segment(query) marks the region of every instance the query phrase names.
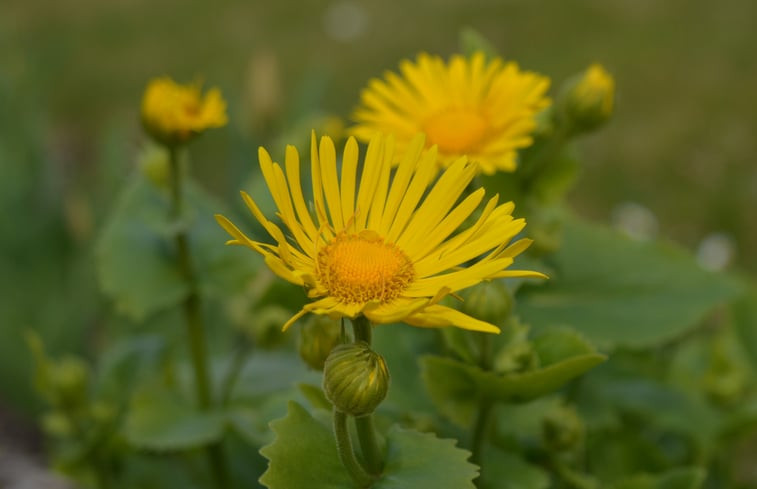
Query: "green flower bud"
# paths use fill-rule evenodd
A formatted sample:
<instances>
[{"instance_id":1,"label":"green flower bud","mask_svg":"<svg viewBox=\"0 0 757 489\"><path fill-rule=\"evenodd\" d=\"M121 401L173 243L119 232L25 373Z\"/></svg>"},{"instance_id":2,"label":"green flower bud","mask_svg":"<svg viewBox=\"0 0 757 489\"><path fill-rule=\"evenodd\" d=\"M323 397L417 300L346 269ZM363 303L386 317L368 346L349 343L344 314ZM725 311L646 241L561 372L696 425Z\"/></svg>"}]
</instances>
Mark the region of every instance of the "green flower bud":
<instances>
[{"instance_id":1,"label":"green flower bud","mask_svg":"<svg viewBox=\"0 0 757 489\"><path fill-rule=\"evenodd\" d=\"M41 420L42 429L43 429L45 433L54 437L67 437L72 435L74 430L72 424L67 416L59 411L53 411L44 415Z\"/></svg>"},{"instance_id":2,"label":"green flower bud","mask_svg":"<svg viewBox=\"0 0 757 489\"><path fill-rule=\"evenodd\" d=\"M323 370L326 359L333 348L341 342L341 330L337 321L328 318L324 316L311 315L307 322L300 330L300 334L298 346L298 351L300 356L307 365L313 369L321 371Z\"/></svg>"},{"instance_id":3,"label":"green flower bud","mask_svg":"<svg viewBox=\"0 0 757 489\"><path fill-rule=\"evenodd\" d=\"M364 416L372 413L383 400L387 394L390 382L390 375L384 359L381 355L373 351L367 343L359 341L351 344L340 344L333 349L325 361L324 369L323 386L326 396L338 411L357 417Z\"/></svg>"},{"instance_id":4,"label":"green flower bud","mask_svg":"<svg viewBox=\"0 0 757 489\"><path fill-rule=\"evenodd\" d=\"M576 447L582 442L585 432L585 425L573 406L561 404L549 411L542 421L542 439L545 446L554 451L565 451Z\"/></svg>"},{"instance_id":5,"label":"green flower bud","mask_svg":"<svg viewBox=\"0 0 757 489\"><path fill-rule=\"evenodd\" d=\"M513 301L510 293L502 282L498 280L490 280L492 281L482 282L476 286L463 291L460 294L463 299L460 309L464 313L481 320L497 326L502 326L512 311Z\"/></svg>"},{"instance_id":6,"label":"green flower bud","mask_svg":"<svg viewBox=\"0 0 757 489\"><path fill-rule=\"evenodd\" d=\"M569 132L574 133L588 132L597 128L607 121L612 114L614 102L614 79L600 64L593 64L582 74L568 80L565 84L557 103L559 109L556 114L560 121L568 127Z\"/></svg>"},{"instance_id":7,"label":"green flower bud","mask_svg":"<svg viewBox=\"0 0 757 489\"><path fill-rule=\"evenodd\" d=\"M83 403L87 398L87 391L89 379L89 369L85 362L75 357L66 357L56 363L50 371L50 378L52 387L56 401L61 405L74 406Z\"/></svg>"}]
</instances>

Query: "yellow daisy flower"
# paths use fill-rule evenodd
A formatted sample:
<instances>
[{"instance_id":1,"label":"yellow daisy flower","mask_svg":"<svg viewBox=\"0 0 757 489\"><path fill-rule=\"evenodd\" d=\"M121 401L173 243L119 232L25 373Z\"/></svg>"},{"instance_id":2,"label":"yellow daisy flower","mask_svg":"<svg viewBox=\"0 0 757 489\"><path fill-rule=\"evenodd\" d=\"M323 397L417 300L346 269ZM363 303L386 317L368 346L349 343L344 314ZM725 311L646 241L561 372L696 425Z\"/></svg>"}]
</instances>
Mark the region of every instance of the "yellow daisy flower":
<instances>
[{"instance_id":1,"label":"yellow daisy flower","mask_svg":"<svg viewBox=\"0 0 757 489\"><path fill-rule=\"evenodd\" d=\"M227 122L226 104L218 88L209 89L203 97L199 85L184 85L178 84L168 77L161 77L150 81L145 91L142 102L141 113L143 123L149 134L162 144L173 145L184 143L196 135L209 128L224 126Z\"/></svg>"},{"instance_id":2,"label":"yellow daisy flower","mask_svg":"<svg viewBox=\"0 0 757 489\"><path fill-rule=\"evenodd\" d=\"M512 219L512 202L498 205L498 196L488 200L474 224L461 231L460 226L479 206L484 196L483 187L463 198L462 194L477 172L477 165L461 157L437 178L438 169L436 148L425 151L422 134L410 141L395 173L391 170L394 157L393 141L378 133L371 140L360 172L358 146L354 137L348 138L341 161L341 179L337 171L337 155L331 138L323 137L318 145L314 133L311 140L311 164L314 218L303 196L298 151L292 146L287 146L284 168L273 162L265 149L259 148L259 163L286 232L265 217L253 199L243 191L242 197L252 213L274 240L275 244L253 241L222 215L216 215L217 222L233 237L226 244L244 245L261 254L270 268L283 279L306 288L309 297L316 300L307 304L283 326L284 331L306 313L327 315L333 318L364 316L374 323L404 322L419 327L455 326L471 330L499 333L498 327L437 303L445 296L483 281L503 277L545 277L539 272L506 270L516 256L530 245L531 239L521 239L507 245L525 226L524 219Z\"/></svg>"},{"instance_id":3,"label":"yellow daisy flower","mask_svg":"<svg viewBox=\"0 0 757 489\"><path fill-rule=\"evenodd\" d=\"M423 53L418 56L416 62L405 60L400 63L401 76L393 72L386 72L383 80L373 79L361 95L361 105L354 114L357 124L351 131L359 140L368 141L376 131L395 135L400 155L416 133L423 132L428 136L427 146L437 145L441 162L447 167L463 155L478 163L482 172L492 174L498 171L513 171L516 167L516 150L529 146L532 142L531 134L536 125L535 115L551 103L545 95L550 79L535 73L521 71L514 62L504 63L499 57L486 61L484 53L478 52L468 59L460 55L453 56L447 65L441 58Z\"/></svg>"}]
</instances>

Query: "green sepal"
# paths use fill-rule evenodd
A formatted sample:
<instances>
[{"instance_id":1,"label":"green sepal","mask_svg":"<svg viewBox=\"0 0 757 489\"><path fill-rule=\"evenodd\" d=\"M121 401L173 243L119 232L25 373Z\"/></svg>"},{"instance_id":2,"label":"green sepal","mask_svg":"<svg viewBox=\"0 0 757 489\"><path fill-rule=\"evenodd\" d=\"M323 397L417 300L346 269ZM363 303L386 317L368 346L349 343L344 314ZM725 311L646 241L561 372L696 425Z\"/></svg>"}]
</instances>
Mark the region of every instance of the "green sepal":
<instances>
[{"instance_id":1,"label":"green sepal","mask_svg":"<svg viewBox=\"0 0 757 489\"><path fill-rule=\"evenodd\" d=\"M603 348L622 346L641 348L655 346L681 335L693 327L715 306L738 296L742 288L740 283L722 274L711 273L702 269L690 255L678 248L664 243L633 241L605 227L587 222L576 217L567 217L565 223L562 247L548 259L553 272L549 280L539 285L527 284L520 289L517 299L518 314L537 331L547 326L562 325L574 327L595 344Z\"/></svg>"},{"instance_id":2,"label":"green sepal","mask_svg":"<svg viewBox=\"0 0 757 489\"><path fill-rule=\"evenodd\" d=\"M136 448L160 451L185 450L204 446L219 441L223 435L227 421L224 413L216 411L200 411L176 395L156 389L147 389L135 395L130 406L126 419L123 433L127 442Z\"/></svg>"},{"instance_id":3,"label":"green sepal","mask_svg":"<svg viewBox=\"0 0 757 489\"><path fill-rule=\"evenodd\" d=\"M273 421L270 426L277 436L274 441L260 450L261 454L269 460L269 467L260 479L261 483L270 489L288 489L302 487L313 489L355 489L354 483L340 462L331 430L312 416L298 403L291 401L286 417ZM434 435L393 427L386 436L386 459L383 473L370 488L375 489L475 489L472 481L478 474L478 467L466 461L470 453L455 446L455 441L438 439Z\"/></svg>"},{"instance_id":4,"label":"green sepal","mask_svg":"<svg viewBox=\"0 0 757 489\"><path fill-rule=\"evenodd\" d=\"M535 351L540 361L540 367L526 372L501 375L491 371L486 371L475 365L467 364L451 358L428 355L421 358L422 375L431 396L444 415L463 426L469 426L476 410L482 400L509 402L527 402L556 390L570 380L582 374L606 360L606 356L595 352L591 347L574 332L566 329L556 329L536 338L533 343Z\"/></svg>"}]
</instances>

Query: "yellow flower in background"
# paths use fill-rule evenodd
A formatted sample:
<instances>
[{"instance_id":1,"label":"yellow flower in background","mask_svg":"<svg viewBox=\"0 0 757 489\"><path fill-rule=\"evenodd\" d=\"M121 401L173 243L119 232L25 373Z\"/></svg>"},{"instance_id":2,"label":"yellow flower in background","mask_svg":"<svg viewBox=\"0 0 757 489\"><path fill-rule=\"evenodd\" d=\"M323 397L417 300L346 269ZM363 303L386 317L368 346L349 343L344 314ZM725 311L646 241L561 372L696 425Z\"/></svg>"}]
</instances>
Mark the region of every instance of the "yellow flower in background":
<instances>
[{"instance_id":1,"label":"yellow flower in background","mask_svg":"<svg viewBox=\"0 0 757 489\"><path fill-rule=\"evenodd\" d=\"M612 114L614 103L615 83L613 77L601 65L594 63L581 74L571 79L566 83L566 87L560 97L559 106L565 121L572 132L583 132L597 128L609 119Z\"/></svg>"},{"instance_id":2,"label":"yellow flower in background","mask_svg":"<svg viewBox=\"0 0 757 489\"><path fill-rule=\"evenodd\" d=\"M407 59L400 63L401 76L393 72L386 72L383 80L373 79L361 95L361 105L353 115L358 124L351 131L361 141L368 141L376 131L391 134L396 137L398 153L402 154L415 134L422 132L427 135L427 146L438 146L440 161L447 167L463 155L479 165L481 171L489 175L499 171L513 171L516 167L516 151L532 144L531 134L536 126L535 116L551 103L545 94L549 86L549 79L538 74L520 70L514 62L505 63L499 57L487 61L484 54L479 52L468 58L458 55L453 56L447 64L437 56L419 54L415 63Z\"/></svg>"},{"instance_id":3,"label":"yellow flower in background","mask_svg":"<svg viewBox=\"0 0 757 489\"><path fill-rule=\"evenodd\" d=\"M150 81L144 93L141 109L141 116L144 125L149 134L159 142L170 146L186 142L206 129L224 126L227 122L226 103L222 97L219 89L215 88L208 90L203 97L199 84L185 85L178 84L168 77L161 77Z\"/></svg>"},{"instance_id":4,"label":"yellow flower in background","mask_svg":"<svg viewBox=\"0 0 757 489\"><path fill-rule=\"evenodd\" d=\"M310 298L314 299L284 325L285 330L306 313L327 315L333 318L364 316L374 323L404 322L419 327L455 326L470 330L498 332L498 327L437 303L444 297L485 280L505 277L545 277L539 272L506 270L516 256L530 245L531 239L521 239L508 244L525 226L524 219L512 219L512 202L498 205L497 195L487 201L475 223L464 229L459 228L480 206L485 190L481 188L458 201L479 168L462 156L438 177L437 149L425 150L422 134L410 140L395 173L391 169L395 156L393 140L377 133L371 140L359 172L358 144L353 136L346 141L339 177L336 151L331 138L323 137L318 145L314 132L311 139L311 165L314 217L302 194L299 155L293 146L287 146L284 168L273 162L264 148L259 149L259 160L263 175L277 207L284 229L268 220L251 197L242 191L242 197L252 213L274 240L274 244L252 241L224 216L216 215L218 222L233 238L227 244L244 245L261 254L272 271L289 282L305 287Z\"/></svg>"}]
</instances>

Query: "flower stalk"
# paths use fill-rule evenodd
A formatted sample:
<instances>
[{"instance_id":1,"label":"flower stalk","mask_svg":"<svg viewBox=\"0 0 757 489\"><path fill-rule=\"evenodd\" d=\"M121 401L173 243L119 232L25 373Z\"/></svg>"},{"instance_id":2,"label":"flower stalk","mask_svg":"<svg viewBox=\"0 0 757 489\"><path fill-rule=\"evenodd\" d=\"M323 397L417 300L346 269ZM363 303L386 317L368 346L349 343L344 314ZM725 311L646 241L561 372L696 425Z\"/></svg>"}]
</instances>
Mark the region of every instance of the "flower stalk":
<instances>
[{"instance_id":1,"label":"flower stalk","mask_svg":"<svg viewBox=\"0 0 757 489\"><path fill-rule=\"evenodd\" d=\"M182 305L186 324L195 383L196 400L198 408L203 411L209 410L212 404L212 400L208 369L205 330L202 317L201 304L199 293L189 251L188 237L184 226L180 224L183 216L183 177L179 160L177 145L169 146L171 202L171 216L177 226L175 232L175 241L177 256L177 263L182 277L188 287L189 292ZM228 487L228 475L226 469L225 455L220 444L213 444L206 447L209 463L218 489L224 489Z\"/></svg>"}]
</instances>

